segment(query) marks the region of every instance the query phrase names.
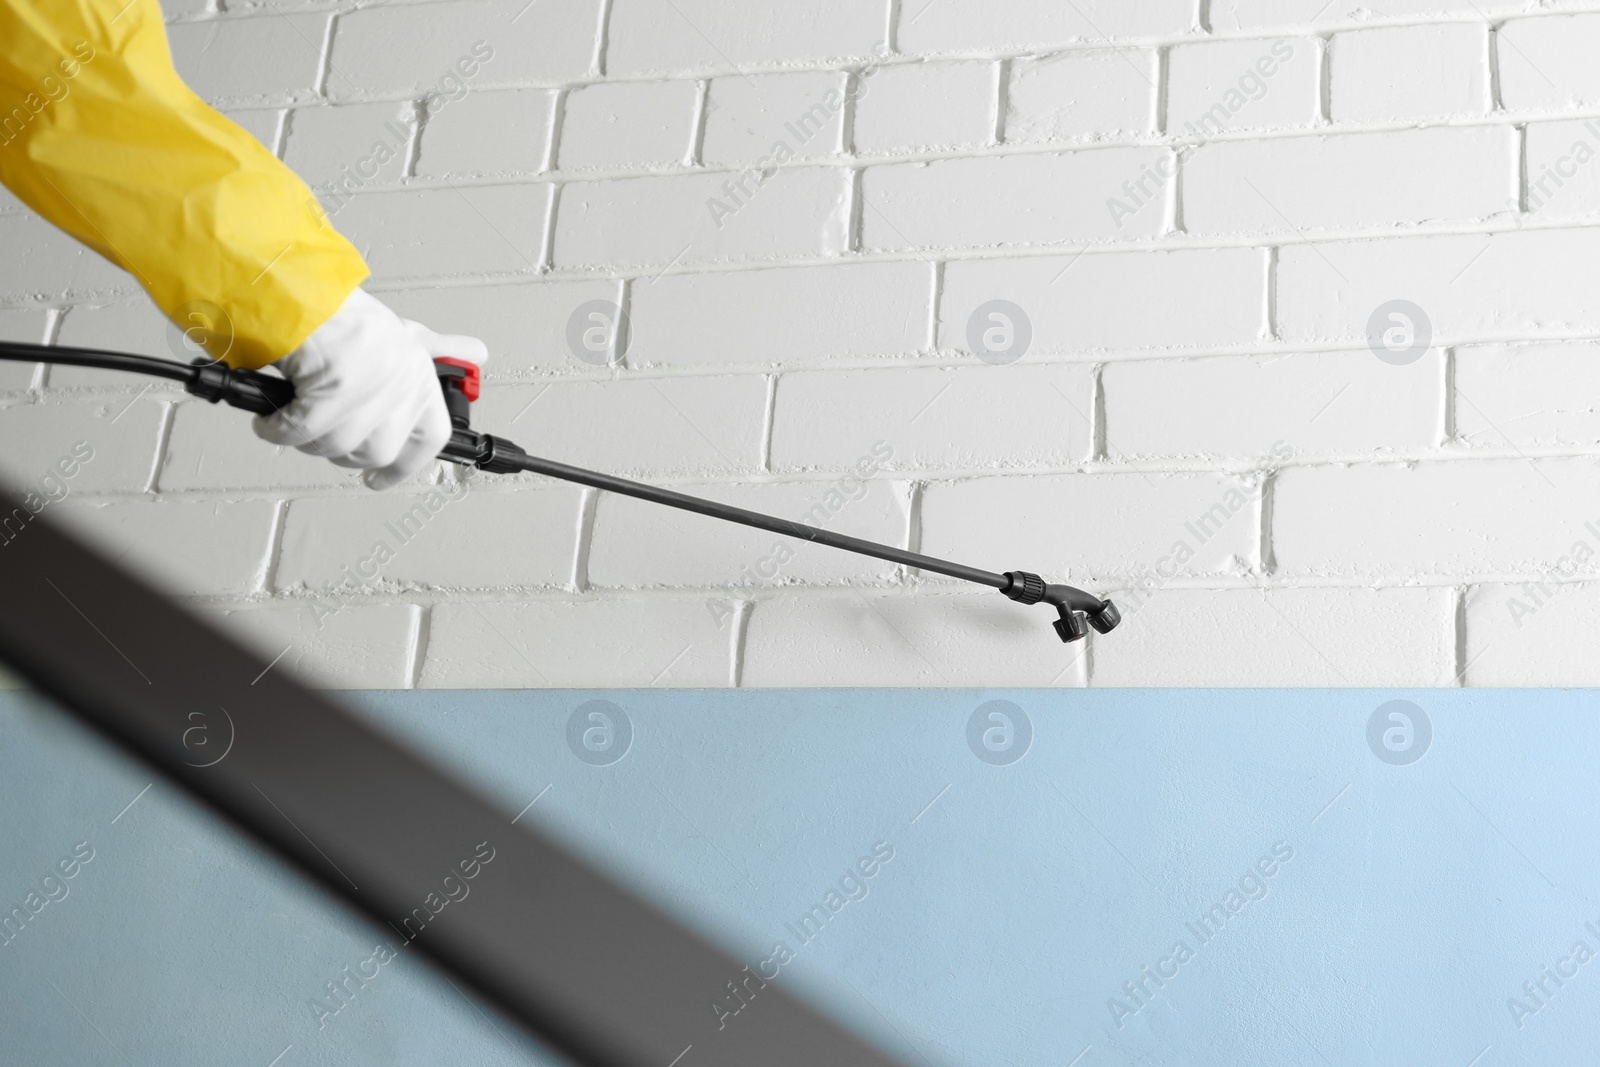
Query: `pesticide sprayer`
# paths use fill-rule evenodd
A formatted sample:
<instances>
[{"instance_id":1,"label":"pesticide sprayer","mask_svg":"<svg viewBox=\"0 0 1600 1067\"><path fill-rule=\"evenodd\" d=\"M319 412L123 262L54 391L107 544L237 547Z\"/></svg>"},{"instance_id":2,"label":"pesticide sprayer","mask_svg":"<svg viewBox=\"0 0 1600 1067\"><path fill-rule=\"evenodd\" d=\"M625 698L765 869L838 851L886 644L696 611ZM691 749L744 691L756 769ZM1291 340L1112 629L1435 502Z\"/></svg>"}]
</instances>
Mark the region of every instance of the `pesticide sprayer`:
<instances>
[{"instance_id":1,"label":"pesticide sprayer","mask_svg":"<svg viewBox=\"0 0 1600 1067\"><path fill-rule=\"evenodd\" d=\"M1063 643L1084 639L1090 627L1103 634L1117 627L1121 616L1112 602L1070 586L1046 583L1038 574L1020 570L996 573L530 455L509 440L470 428L470 404L479 397L479 367L469 361L443 358L434 362L452 424L452 437L438 458L497 474L531 472L696 513L994 588L1021 604L1045 603L1055 607L1059 615L1052 625ZM287 379L260 372L233 368L200 358L189 364L131 354L92 349L0 342L0 359L81 366L145 374L182 382L188 392L213 403L222 402L256 414L271 415L294 400L294 387Z\"/></svg>"}]
</instances>

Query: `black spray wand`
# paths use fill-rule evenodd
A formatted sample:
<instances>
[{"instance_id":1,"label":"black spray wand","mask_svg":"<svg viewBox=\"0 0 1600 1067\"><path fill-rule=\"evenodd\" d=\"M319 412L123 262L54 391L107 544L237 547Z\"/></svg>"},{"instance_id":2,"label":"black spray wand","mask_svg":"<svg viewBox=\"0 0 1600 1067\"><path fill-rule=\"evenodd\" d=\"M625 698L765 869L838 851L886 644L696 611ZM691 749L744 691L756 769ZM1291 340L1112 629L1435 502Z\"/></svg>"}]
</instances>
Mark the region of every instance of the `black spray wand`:
<instances>
[{"instance_id":1,"label":"black spray wand","mask_svg":"<svg viewBox=\"0 0 1600 1067\"><path fill-rule=\"evenodd\" d=\"M992 572L800 523L529 455L511 441L471 429L470 404L479 397L479 367L466 360L440 359L434 361L453 427L451 439L440 454L441 459L495 473L531 472L692 512L994 588L1023 605L1044 602L1057 608L1059 616L1052 625L1063 642L1081 640L1091 627L1102 634L1112 631L1121 619L1115 604L1068 585L1048 584L1039 575L1024 571ZM203 360L190 364L104 350L0 342L0 359L61 364L147 374L182 382L188 392L214 403L219 401L256 414L271 415L294 400L294 385L281 377Z\"/></svg>"}]
</instances>

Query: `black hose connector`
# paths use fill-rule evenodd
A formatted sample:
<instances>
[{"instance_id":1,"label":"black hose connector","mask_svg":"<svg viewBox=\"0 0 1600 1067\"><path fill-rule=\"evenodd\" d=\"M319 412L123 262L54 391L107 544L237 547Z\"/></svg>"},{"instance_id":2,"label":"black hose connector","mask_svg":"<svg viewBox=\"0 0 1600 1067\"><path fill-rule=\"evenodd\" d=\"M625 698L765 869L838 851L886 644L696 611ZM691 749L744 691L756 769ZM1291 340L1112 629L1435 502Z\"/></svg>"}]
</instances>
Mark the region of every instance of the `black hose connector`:
<instances>
[{"instance_id":1,"label":"black hose connector","mask_svg":"<svg viewBox=\"0 0 1600 1067\"><path fill-rule=\"evenodd\" d=\"M1004 572L1009 584L1001 590L1008 598L1023 604L1033 604L1041 602L1045 597L1047 586L1041 576L1030 572Z\"/></svg>"},{"instance_id":2,"label":"black hose connector","mask_svg":"<svg viewBox=\"0 0 1600 1067\"><path fill-rule=\"evenodd\" d=\"M1048 584L1038 575L1030 572L1003 572L1008 583L999 590L1009 598L1023 604L1049 603L1057 608L1059 617L1052 625L1063 643L1070 643L1084 638L1091 627L1100 634L1109 633L1121 622L1120 612L1110 600L1102 600L1074 587Z\"/></svg>"},{"instance_id":3,"label":"black hose connector","mask_svg":"<svg viewBox=\"0 0 1600 1067\"><path fill-rule=\"evenodd\" d=\"M196 359L192 365L195 375L185 384L188 392L212 403L225 402L231 406L260 415L271 415L288 405L295 397L293 384L286 379L255 371L235 369L215 361Z\"/></svg>"}]
</instances>

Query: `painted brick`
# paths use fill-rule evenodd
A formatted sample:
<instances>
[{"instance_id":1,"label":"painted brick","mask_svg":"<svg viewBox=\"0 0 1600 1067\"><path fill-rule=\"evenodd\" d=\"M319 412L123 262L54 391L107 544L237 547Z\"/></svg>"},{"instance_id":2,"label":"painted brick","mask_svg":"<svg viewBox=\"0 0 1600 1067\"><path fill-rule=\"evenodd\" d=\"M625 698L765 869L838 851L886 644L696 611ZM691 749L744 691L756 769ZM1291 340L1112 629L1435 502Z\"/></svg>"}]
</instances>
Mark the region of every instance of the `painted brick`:
<instances>
[{"instance_id":1,"label":"painted brick","mask_svg":"<svg viewBox=\"0 0 1600 1067\"><path fill-rule=\"evenodd\" d=\"M1289 468L1278 475L1273 506L1273 549L1283 574L1394 580L1412 577L1450 578L1548 572L1596 510L1586 505L1600 489L1600 462L1592 458L1527 460L1518 458L1425 463L1412 467L1379 464L1350 467ZM1600 563L1591 563L1582 573L1600 574Z\"/></svg>"},{"instance_id":2,"label":"painted brick","mask_svg":"<svg viewBox=\"0 0 1600 1067\"><path fill-rule=\"evenodd\" d=\"M601 83L572 89L565 102L557 164L561 170L662 166L684 163L692 148L694 115L699 92L696 82L686 80L669 82Z\"/></svg>"},{"instance_id":3,"label":"painted brick","mask_svg":"<svg viewBox=\"0 0 1600 1067\"><path fill-rule=\"evenodd\" d=\"M781 142L787 150L786 158L817 159L836 155L843 151L843 127L848 76L838 72L800 72L719 77L710 80L701 153L703 163L713 166L748 164L772 160L781 154L775 146ZM870 81L868 92L875 92L882 69Z\"/></svg>"},{"instance_id":4,"label":"painted brick","mask_svg":"<svg viewBox=\"0 0 1600 1067\"><path fill-rule=\"evenodd\" d=\"M1160 192L1149 209L1118 220L1107 207L1108 198L1122 195L1122 186L1166 157L1165 149L1129 147L1070 153L1034 153L875 166L863 171L863 246L868 250L1046 245L1058 243L1155 236L1163 228ZM1166 184L1159 177L1152 187L1159 190Z\"/></svg>"},{"instance_id":5,"label":"painted brick","mask_svg":"<svg viewBox=\"0 0 1600 1067\"><path fill-rule=\"evenodd\" d=\"M327 88L334 99L349 99L371 94L416 93L458 98L470 89L566 82L593 73L600 27L601 0L543 0L531 11L527 0L457 0L453 2L364 8L342 16L334 42L332 69Z\"/></svg>"},{"instance_id":6,"label":"painted brick","mask_svg":"<svg viewBox=\"0 0 1600 1067\"><path fill-rule=\"evenodd\" d=\"M275 150L286 110L276 109L265 109L232 110L225 112L226 117L248 132L270 151Z\"/></svg>"},{"instance_id":7,"label":"painted brick","mask_svg":"<svg viewBox=\"0 0 1600 1067\"><path fill-rule=\"evenodd\" d=\"M1242 574L1255 564L1259 551L1259 492L1246 479L1224 474L1113 473L979 478L927 486L922 503L922 551L945 558L994 560L996 564L1051 574L1076 584L1103 577L1154 573L1217 577Z\"/></svg>"},{"instance_id":8,"label":"painted brick","mask_svg":"<svg viewBox=\"0 0 1600 1067\"><path fill-rule=\"evenodd\" d=\"M998 64L985 61L919 63L879 67L865 80L856 100L853 130L855 152L866 155L978 146L993 143L995 135L995 112L998 89Z\"/></svg>"},{"instance_id":9,"label":"painted brick","mask_svg":"<svg viewBox=\"0 0 1600 1067\"><path fill-rule=\"evenodd\" d=\"M543 171L552 136L556 93L548 90L528 89L491 92L476 92L429 115L421 141L415 173L425 177L531 174Z\"/></svg>"},{"instance_id":10,"label":"painted brick","mask_svg":"<svg viewBox=\"0 0 1600 1067\"><path fill-rule=\"evenodd\" d=\"M1491 108L1487 25L1475 22L1370 29L1337 34L1332 39L1329 56L1331 117L1334 122L1374 123L1451 116L1485 115Z\"/></svg>"},{"instance_id":11,"label":"painted brick","mask_svg":"<svg viewBox=\"0 0 1600 1067\"><path fill-rule=\"evenodd\" d=\"M1091 447L1092 380L1088 364L1052 364L786 373L778 382L772 436L772 463L775 470L846 470L864 458L877 456L888 469L938 469L1016 466L1063 466L1086 461Z\"/></svg>"},{"instance_id":12,"label":"painted brick","mask_svg":"<svg viewBox=\"0 0 1600 1067\"><path fill-rule=\"evenodd\" d=\"M732 682L734 628L728 602L701 598L648 597L629 600L601 600L440 604L433 609L420 685L424 688L665 687L725 687Z\"/></svg>"},{"instance_id":13,"label":"painted brick","mask_svg":"<svg viewBox=\"0 0 1600 1067\"><path fill-rule=\"evenodd\" d=\"M1469 445L1497 448L1591 448L1600 437L1600 413L1592 399L1600 394L1600 343L1474 346L1455 351L1455 424L1458 437Z\"/></svg>"},{"instance_id":14,"label":"painted brick","mask_svg":"<svg viewBox=\"0 0 1600 1067\"><path fill-rule=\"evenodd\" d=\"M422 609L408 605L366 604L341 605L339 601L301 602L253 605L206 612L224 631L252 648L264 661L272 662L271 671L284 671L317 688L356 689L407 689L411 683L410 658Z\"/></svg>"},{"instance_id":15,"label":"painted brick","mask_svg":"<svg viewBox=\"0 0 1600 1067\"><path fill-rule=\"evenodd\" d=\"M1123 606L1124 622L1115 632L1095 642L1091 686L1246 686L1417 687L1452 685L1454 594L1449 588L1342 589L1333 588L1217 590L1160 589L1142 607L1132 608L1129 596L1112 591L1106 594Z\"/></svg>"},{"instance_id":16,"label":"painted brick","mask_svg":"<svg viewBox=\"0 0 1600 1067\"><path fill-rule=\"evenodd\" d=\"M552 194L550 184L534 184L378 192L358 195L328 209L337 226L363 254L375 277L389 279L490 273L531 272L539 268Z\"/></svg>"},{"instance_id":17,"label":"painted brick","mask_svg":"<svg viewBox=\"0 0 1600 1067\"><path fill-rule=\"evenodd\" d=\"M162 491L205 489L260 489L344 486L354 488L359 484L359 472L336 466L322 457L267 443L252 433L249 420L242 413L226 405L189 401L177 405L156 486Z\"/></svg>"},{"instance_id":18,"label":"painted brick","mask_svg":"<svg viewBox=\"0 0 1600 1067\"><path fill-rule=\"evenodd\" d=\"M606 58L607 74L628 75L646 72L737 68L749 64L784 63L841 58L865 58L883 46L888 14L883 4L849 0L824 0L804 6L741 3L737 0L677 0L671 5L649 0L615 0L611 15Z\"/></svg>"},{"instance_id":19,"label":"painted brick","mask_svg":"<svg viewBox=\"0 0 1600 1067\"><path fill-rule=\"evenodd\" d=\"M252 106L303 101L315 97L330 20L329 14L277 14L258 17L215 19L170 25L167 29L174 66L189 87L214 105Z\"/></svg>"},{"instance_id":20,"label":"painted brick","mask_svg":"<svg viewBox=\"0 0 1600 1067\"><path fill-rule=\"evenodd\" d=\"M598 373L603 369L577 359L566 343L568 326L585 304L602 299L620 307L622 296L621 282L611 280L577 281L540 281L498 285L437 287L382 291L376 295L402 316L420 321L438 332L471 335L483 340L491 353L483 375L488 379L567 372Z\"/></svg>"},{"instance_id":21,"label":"painted brick","mask_svg":"<svg viewBox=\"0 0 1600 1067\"><path fill-rule=\"evenodd\" d=\"M1106 446L1112 458L1186 458L1213 461L1244 461L1303 456L1419 451L1439 444L1444 431L1444 360L1441 351L1430 351L1414 363L1397 367L1362 351L1180 360L1139 360L1110 364L1103 371Z\"/></svg>"},{"instance_id":22,"label":"painted brick","mask_svg":"<svg viewBox=\"0 0 1600 1067\"><path fill-rule=\"evenodd\" d=\"M1191 233L1264 233L1294 235L1298 232L1345 228L1363 229L1446 220L1475 220L1489 217L1516 203L1517 137L1510 127L1455 127L1384 133L1207 143L1197 148L1183 167L1183 212L1185 227Z\"/></svg>"},{"instance_id":23,"label":"painted brick","mask_svg":"<svg viewBox=\"0 0 1600 1067\"><path fill-rule=\"evenodd\" d=\"M1195 5L1184 0L1147 0L1138 4L1115 0L1086 0L1062 5L1038 3L1034 0L937 0L903 21L898 34L898 48L911 53L989 49L1025 49L1072 41L1093 42L1181 34L1190 30L1194 22Z\"/></svg>"},{"instance_id":24,"label":"painted brick","mask_svg":"<svg viewBox=\"0 0 1600 1067\"><path fill-rule=\"evenodd\" d=\"M1573 267L1600 258L1600 230L1577 229L1435 236L1286 246L1280 250L1277 272L1277 302L1280 333L1285 341L1364 342L1369 318L1386 302L1402 298L1420 306L1430 321L1434 343L1540 335L1554 330L1568 333L1600 331L1600 313L1587 272Z\"/></svg>"},{"instance_id":25,"label":"painted brick","mask_svg":"<svg viewBox=\"0 0 1600 1067\"><path fill-rule=\"evenodd\" d=\"M0 310L0 340L27 343L40 343L44 341L49 321L49 313L42 309L16 309L12 310ZM25 391L31 387L38 364L0 360L0 392L12 392Z\"/></svg>"},{"instance_id":26,"label":"painted brick","mask_svg":"<svg viewBox=\"0 0 1600 1067\"><path fill-rule=\"evenodd\" d=\"M632 341L628 357L629 365L697 366L722 364L749 367L824 363L830 360L914 354L928 346L933 286L932 268L918 261L708 273L674 273L633 283L631 299Z\"/></svg>"},{"instance_id":27,"label":"painted brick","mask_svg":"<svg viewBox=\"0 0 1600 1067\"><path fill-rule=\"evenodd\" d=\"M885 582L893 577L898 567L893 564L613 494L599 495L587 571L592 586L625 588ZM837 481L732 485L696 484L675 486L679 491L903 548L908 528L909 493L906 484L879 480L865 481L853 474Z\"/></svg>"},{"instance_id":28,"label":"painted brick","mask_svg":"<svg viewBox=\"0 0 1600 1067\"><path fill-rule=\"evenodd\" d=\"M127 293L138 287L130 275L32 213L0 216L0 247L7 251L0 259L0 300L14 303L118 292Z\"/></svg>"},{"instance_id":29,"label":"painted brick","mask_svg":"<svg viewBox=\"0 0 1600 1067\"><path fill-rule=\"evenodd\" d=\"M485 491L478 482L391 494L345 494L296 500L290 504L275 579L277 591L329 592L343 587L392 588L430 587L455 589L564 586L570 582L576 551L580 491L569 485Z\"/></svg>"},{"instance_id":30,"label":"painted brick","mask_svg":"<svg viewBox=\"0 0 1600 1067\"><path fill-rule=\"evenodd\" d=\"M1151 133L1155 128L1157 85L1156 59L1153 51L1121 49L1068 52L1034 59L1020 59L1011 64L1004 135L1007 142L1096 140L1134 137Z\"/></svg>"},{"instance_id":31,"label":"painted brick","mask_svg":"<svg viewBox=\"0 0 1600 1067\"><path fill-rule=\"evenodd\" d=\"M1555 219L1588 217L1600 212L1600 166L1593 161L1600 152L1600 122L1589 120L1528 123L1525 134L1526 172L1526 201L1528 213L1542 218Z\"/></svg>"},{"instance_id":32,"label":"painted brick","mask_svg":"<svg viewBox=\"0 0 1600 1067\"><path fill-rule=\"evenodd\" d=\"M893 595L854 593L825 595L786 595L754 605L745 641L741 685L754 687L825 686L1082 686L1085 672L1083 645L1063 646L1035 609L1024 608L992 595Z\"/></svg>"},{"instance_id":33,"label":"painted brick","mask_svg":"<svg viewBox=\"0 0 1600 1067\"><path fill-rule=\"evenodd\" d=\"M1237 248L1196 251L1116 253L958 261L946 264L939 310L939 347L968 352L967 326L984 303L1001 298L1020 306L1031 322L1031 351L1041 354L1082 353L1109 350L1141 350L1245 344L1257 341L1263 333L1267 278L1266 259L1260 250Z\"/></svg>"},{"instance_id":34,"label":"painted brick","mask_svg":"<svg viewBox=\"0 0 1600 1067\"><path fill-rule=\"evenodd\" d=\"M1226 40L1177 45L1169 53L1166 130L1177 136L1204 139L1235 130L1294 127L1314 124L1318 116L1320 85L1320 44L1311 37L1252 40Z\"/></svg>"},{"instance_id":35,"label":"painted brick","mask_svg":"<svg viewBox=\"0 0 1600 1067\"><path fill-rule=\"evenodd\" d=\"M1497 3L1485 3L1480 0L1391 0L1378 11L1361 0L1337 0L1331 4L1324 0L1227 0L1226 4L1211 4L1211 23L1216 31L1254 30L1407 20L1430 16L1455 16L1488 19L1493 12L1514 13L1527 8L1519 0ZM1554 0L1559 5L1567 0Z\"/></svg>"},{"instance_id":36,"label":"painted brick","mask_svg":"<svg viewBox=\"0 0 1600 1067\"><path fill-rule=\"evenodd\" d=\"M158 446L164 404L150 398L119 397L105 400L13 405L0 411L0 474L10 481L36 487L52 473L73 494L101 492L142 492L149 482ZM79 464L72 458L82 442L92 450L91 458ZM60 475L73 470L77 472L64 480Z\"/></svg>"},{"instance_id":37,"label":"painted brick","mask_svg":"<svg viewBox=\"0 0 1600 1067\"><path fill-rule=\"evenodd\" d=\"M1600 42L1600 14L1579 14L1508 20L1499 30L1497 44L1502 105L1511 110L1564 110L1593 106L1600 101L1600 72L1591 60Z\"/></svg>"},{"instance_id":38,"label":"painted brick","mask_svg":"<svg viewBox=\"0 0 1600 1067\"><path fill-rule=\"evenodd\" d=\"M259 591L266 577L268 550L276 506L273 501L177 500L146 501L139 500L94 504L67 504L46 512L111 556L163 589L175 595L236 595Z\"/></svg>"},{"instance_id":39,"label":"painted brick","mask_svg":"<svg viewBox=\"0 0 1600 1067\"><path fill-rule=\"evenodd\" d=\"M355 192L368 185L395 183L404 176L416 119L416 107L409 101L294 109L290 116L283 160L314 188L337 186L347 192Z\"/></svg>"},{"instance_id":40,"label":"painted brick","mask_svg":"<svg viewBox=\"0 0 1600 1067\"><path fill-rule=\"evenodd\" d=\"M1488 584L1471 589L1466 604L1465 685L1478 686L1594 687L1600 684L1600 661L1594 654L1593 636L1600 627L1600 584L1588 582L1562 583L1536 581L1516 584ZM1592 535L1582 536L1590 552L1594 551L1598 540Z\"/></svg>"},{"instance_id":41,"label":"painted brick","mask_svg":"<svg viewBox=\"0 0 1600 1067\"><path fill-rule=\"evenodd\" d=\"M748 174L699 174L572 182L562 188L554 243L556 267L667 267L679 263L743 261L784 257L839 255L846 248L851 176L844 168L798 167L778 169L759 186ZM743 194L734 183L748 177Z\"/></svg>"},{"instance_id":42,"label":"painted brick","mask_svg":"<svg viewBox=\"0 0 1600 1067\"><path fill-rule=\"evenodd\" d=\"M626 378L604 382L567 381L541 385L506 385L485 393L474 411L474 423L515 440L530 453L608 472L633 476L752 473L758 468L766 398L766 381L759 375L694 378Z\"/></svg>"}]
</instances>

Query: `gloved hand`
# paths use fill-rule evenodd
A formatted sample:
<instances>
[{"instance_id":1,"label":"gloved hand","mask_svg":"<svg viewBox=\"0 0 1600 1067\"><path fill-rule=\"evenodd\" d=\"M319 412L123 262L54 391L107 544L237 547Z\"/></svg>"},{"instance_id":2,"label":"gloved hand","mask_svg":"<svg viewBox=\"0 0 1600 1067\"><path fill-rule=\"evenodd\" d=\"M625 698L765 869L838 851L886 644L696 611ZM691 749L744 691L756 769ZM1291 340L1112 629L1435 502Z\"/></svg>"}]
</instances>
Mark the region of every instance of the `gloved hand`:
<instances>
[{"instance_id":1,"label":"gloved hand","mask_svg":"<svg viewBox=\"0 0 1600 1067\"><path fill-rule=\"evenodd\" d=\"M451 427L432 359L445 356L485 363L488 348L476 338L438 334L415 322L401 318L376 298L357 287L338 310L293 351L273 364L295 385L296 399L279 413L254 418L255 433L267 441L323 457L340 466L364 469L363 480L370 489L387 489L405 481L429 464L449 439Z\"/></svg>"}]
</instances>

